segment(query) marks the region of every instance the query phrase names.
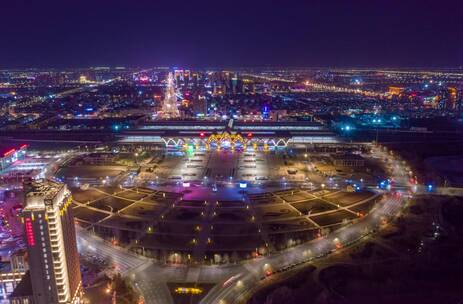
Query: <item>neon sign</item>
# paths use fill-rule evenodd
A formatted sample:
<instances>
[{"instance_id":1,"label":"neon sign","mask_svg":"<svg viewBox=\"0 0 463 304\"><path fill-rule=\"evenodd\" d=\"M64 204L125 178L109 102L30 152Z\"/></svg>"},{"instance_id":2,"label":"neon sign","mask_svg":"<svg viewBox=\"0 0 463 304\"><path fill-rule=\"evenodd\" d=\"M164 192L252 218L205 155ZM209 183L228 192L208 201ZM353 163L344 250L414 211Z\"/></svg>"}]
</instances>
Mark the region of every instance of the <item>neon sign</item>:
<instances>
[{"instance_id":1,"label":"neon sign","mask_svg":"<svg viewBox=\"0 0 463 304\"><path fill-rule=\"evenodd\" d=\"M6 152L5 152L3 156L5 157L11 155L12 154L17 150L14 149L12 149L10 150Z\"/></svg>"},{"instance_id":2,"label":"neon sign","mask_svg":"<svg viewBox=\"0 0 463 304\"><path fill-rule=\"evenodd\" d=\"M35 246L35 241L34 232L33 230L31 218L26 218L25 221L26 239L29 246Z\"/></svg>"}]
</instances>

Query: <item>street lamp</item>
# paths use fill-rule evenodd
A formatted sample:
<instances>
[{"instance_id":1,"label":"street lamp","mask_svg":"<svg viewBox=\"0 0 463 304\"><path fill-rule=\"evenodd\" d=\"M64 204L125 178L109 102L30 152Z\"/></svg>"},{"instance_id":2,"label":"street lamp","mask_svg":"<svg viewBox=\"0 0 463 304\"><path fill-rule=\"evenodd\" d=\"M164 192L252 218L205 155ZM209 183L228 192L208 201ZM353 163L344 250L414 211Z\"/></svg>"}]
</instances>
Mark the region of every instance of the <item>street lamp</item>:
<instances>
[{"instance_id":1,"label":"street lamp","mask_svg":"<svg viewBox=\"0 0 463 304\"><path fill-rule=\"evenodd\" d=\"M138 159L139 153L137 152L134 153L135 159L135 163L138 164Z\"/></svg>"}]
</instances>

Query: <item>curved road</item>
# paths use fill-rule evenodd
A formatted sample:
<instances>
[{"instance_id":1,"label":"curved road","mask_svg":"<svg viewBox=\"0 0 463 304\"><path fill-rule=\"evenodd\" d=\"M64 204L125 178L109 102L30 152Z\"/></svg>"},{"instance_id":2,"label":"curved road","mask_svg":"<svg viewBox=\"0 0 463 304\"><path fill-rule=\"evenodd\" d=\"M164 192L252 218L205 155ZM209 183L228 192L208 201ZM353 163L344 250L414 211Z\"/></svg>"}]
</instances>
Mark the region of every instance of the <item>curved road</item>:
<instances>
[{"instance_id":1,"label":"curved road","mask_svg":"<svg viewBox=\"0 0 463 304\"><path fill-rule=\"evenodd\" d=\"M325 256L330 253L347 246L369 235L383 224L399 214L406 200L406 196L401 191L397 190L385 194L383 198L367 216L355 223L334 232L325 237L314 240L281 252L235 265L225 266L206 266L190 267L183 265L162 265L156 264L145 258L138 256L119 247L115 247L82 229L78 229L79 249L109 259L118 271L128 276L143 296L146 304L163 304L174 303L166 284L168 282L202 282L217 283L213 289L202 299L201 304L224 304L241 303L260 286L270 283L274 277L294 267ZM381 159L387 159L391 176L397 189L408 189L408 173L403 162L394 158L379 148L373 147L374 155Z\"/></svg>"}]
</instances>

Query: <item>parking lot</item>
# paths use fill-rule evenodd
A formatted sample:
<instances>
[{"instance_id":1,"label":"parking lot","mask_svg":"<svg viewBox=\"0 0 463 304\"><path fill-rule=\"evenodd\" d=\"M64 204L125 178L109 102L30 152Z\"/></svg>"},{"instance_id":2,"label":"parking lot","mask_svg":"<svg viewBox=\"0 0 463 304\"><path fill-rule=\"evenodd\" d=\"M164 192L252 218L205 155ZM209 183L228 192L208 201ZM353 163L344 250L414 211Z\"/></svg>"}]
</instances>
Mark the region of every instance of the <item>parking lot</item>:
<instances>
[{"instance_id":1,"label":"parking lot","mask_svg":"<svg viewBox=\"0 0 463 304\"><path fill-rule=\"evenodd\" d=\"M315 189L311 191L292 188L267 192L241 194L235 187L214 194L210 192L206 186L196 186L185 192L176 192L143 188L124 188L104 187L74 190L74 213L81 226L94 231L111 241L132 246L133 250L158 259L168 259L167 252L174 250L180 255L182 261L206 256L207 261L219 254L222 258L234 254L237 259L245 259L268 251L280 250L317 237L321 231L337 228L359 218L368 212L378 198L375 193L367 191L354 193L333 189ZM226 195L227 191L234 195Z\"/></svg>"}]
</instances>

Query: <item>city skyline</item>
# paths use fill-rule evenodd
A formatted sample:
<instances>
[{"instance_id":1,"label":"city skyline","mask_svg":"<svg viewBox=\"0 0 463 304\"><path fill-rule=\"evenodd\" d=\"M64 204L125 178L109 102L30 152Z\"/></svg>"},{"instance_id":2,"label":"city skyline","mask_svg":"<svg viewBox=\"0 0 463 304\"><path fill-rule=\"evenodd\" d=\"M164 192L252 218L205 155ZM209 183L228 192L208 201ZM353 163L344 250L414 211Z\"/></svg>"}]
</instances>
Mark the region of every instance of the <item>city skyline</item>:
<instances>
[{"instance_id":1,"label":"city skyline","mask_svg":"<svg viewBox=\"0 0 463 304\"><path fill-rule=\"evenodd\" d=\"M372 265L344 277L364 290L349 289L349 300L388 297L393 289L395 302L406 293L415 301L433 297L452 299L453 294L430 288L424 291L419 280L403 274L433 271L436 255L440 262L434 276L425 278L432 288L440 288L436 282L444 281L457 296L460 288L452 286L454 269L462 266L440 247L460 248L458 213L463 192L461 177L463 73L457 70L337 69L277 69L203 70L199 69L98 67L60 70L14 69L0 71L0 215L0 257L0 299L16 304L108 304L112 303L149 304L242 304L295 303L326 296L336 304L340 290L331 291L345 265ZM304 283L313 294L294 290L292 274L317 281ZM398 281L409 288L396 294L395 285ZM375 263L386 256L388 263ZM359 274L369 276L365 282Z\"/></svg>"}]
</instances>

